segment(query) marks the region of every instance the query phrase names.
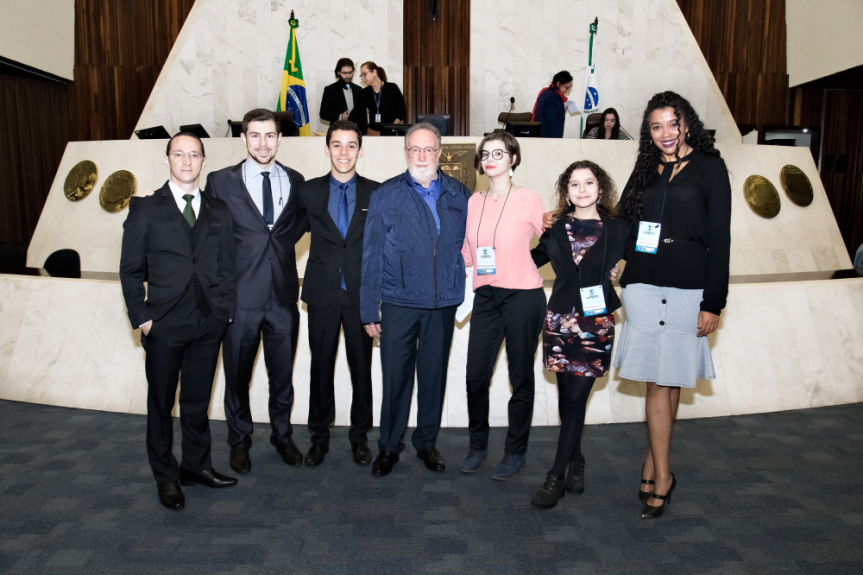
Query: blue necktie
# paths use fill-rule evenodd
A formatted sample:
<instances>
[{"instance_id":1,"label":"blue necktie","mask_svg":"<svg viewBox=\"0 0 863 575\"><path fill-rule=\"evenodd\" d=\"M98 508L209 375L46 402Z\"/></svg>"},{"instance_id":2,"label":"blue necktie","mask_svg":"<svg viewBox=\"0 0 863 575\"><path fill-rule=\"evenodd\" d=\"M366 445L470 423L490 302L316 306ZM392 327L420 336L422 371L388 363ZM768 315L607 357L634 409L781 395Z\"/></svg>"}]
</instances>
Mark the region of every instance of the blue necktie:
<instances>
[{"instance_id":1,"label":"blue necktie","mask_svg":"<svg viewBox=\"0 0 863 575\"><path fill-rule=\"evenodd\" d=\"M265 221L268 226L272 226L274 223L274 208L271 183L269 178L270 174L269 172L262 172L261 174L263 179L262 182L263 208L263 214Z\"/></svg>"},{"instance_id":2,"label":"blue necktie","mask_svg":"<svg viewBox=\"0 0 863 575\"><path fill-rule=\"evenodd\" d=\"M339 203L338 229L344 239L346 237L349 225L348 209L347 187L348 187L346 183L341 183L339 187L341 191ZM342 275L341 284L342 289L346 291L346 287L344 279L344 275Z\"/></svg>"}]
</instances>

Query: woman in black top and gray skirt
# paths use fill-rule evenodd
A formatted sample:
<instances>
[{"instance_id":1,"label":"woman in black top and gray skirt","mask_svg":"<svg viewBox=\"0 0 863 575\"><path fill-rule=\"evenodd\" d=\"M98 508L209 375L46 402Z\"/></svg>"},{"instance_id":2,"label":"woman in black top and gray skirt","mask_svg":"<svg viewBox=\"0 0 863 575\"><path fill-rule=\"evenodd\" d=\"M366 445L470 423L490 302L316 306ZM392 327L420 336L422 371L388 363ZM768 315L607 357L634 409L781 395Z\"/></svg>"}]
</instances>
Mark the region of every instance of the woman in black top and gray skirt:
<instances>
[{"instance_id":1,"label":"woman in black top and gray skirt","mask_svg":"<svg viewBox=\"0 0 863 575\"><path fill-rule=\"evenodd\" d=\"M614 219L616 189L613 181L602 168L590 161L579 161L570 165L557 180L556 188L558 200L557 221L541 235L539 244L531 253L537 268L550 262L556 274L543 325L543 353L546 368L557 376L561 427L555 461L543 485L532 499L532 506L542 509L553 508L566 491L580 493L584 491L584 460L580 448L587 401L595 379L606 374L610 366L614 337L614 313L621 305L608 273L623 257L628 238L628 226L625 221Z\"/></svg>"},{"instance_id":2,"label":"woman in black top and gray skirt","mask_svg":"<svg viewBox=\"0 0 863 575\"><path fill-rule=\"evenodd\" d=\"M643 117L636 165L620 201L630 222L629 256L620 283L627 316L620 335L614 364L623 378L647 382L646 413L650 442L643 470L639 498L644 504L641 517L647 519L661 516L677 482L669 467L669 448L671 429L677 411L681 387L694 388L698 379L715 379L714 369L707 336L718 328L720 311L725 307L728 289L730 242L731 194L728 171L699 117L687 100L673 92L662 92L651 98Z\"/></svg>"}]
</instances>

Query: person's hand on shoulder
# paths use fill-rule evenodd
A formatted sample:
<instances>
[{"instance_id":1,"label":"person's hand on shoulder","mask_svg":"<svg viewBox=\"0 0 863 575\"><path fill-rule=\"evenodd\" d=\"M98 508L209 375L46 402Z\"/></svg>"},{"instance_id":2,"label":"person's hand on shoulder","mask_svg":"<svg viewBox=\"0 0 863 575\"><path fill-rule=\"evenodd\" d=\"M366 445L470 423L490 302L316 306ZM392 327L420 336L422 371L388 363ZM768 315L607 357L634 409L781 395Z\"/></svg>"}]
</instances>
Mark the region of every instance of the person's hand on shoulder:
<instances>
[{"instance_id":1,"label":"person's hand on shoulder","mask_svg":"<svg viewBox=\"0 0 863 575\"><path fill-rule=\"evenodd\" d=\"M543 213L542 227L543 231L545 231L552 227L552 226L557 220L555 211L551 211Z\"/></svg>"}]
</instances>

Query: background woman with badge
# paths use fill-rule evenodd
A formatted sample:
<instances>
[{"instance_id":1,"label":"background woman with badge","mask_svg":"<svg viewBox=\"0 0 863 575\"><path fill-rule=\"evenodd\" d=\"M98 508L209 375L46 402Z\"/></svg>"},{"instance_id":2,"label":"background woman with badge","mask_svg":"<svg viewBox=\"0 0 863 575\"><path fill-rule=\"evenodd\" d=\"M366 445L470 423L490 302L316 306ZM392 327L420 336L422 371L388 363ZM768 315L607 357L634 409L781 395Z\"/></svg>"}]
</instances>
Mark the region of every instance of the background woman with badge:
<instances>
[{"instance_id":1,"label":"background woman with badge","mask_svg":"<svg viewBox=\"0 0 863 575\"><path fill-rule=\"evenodd\" d=\"M543 485L532 499L532 506L542 509L551 509L566 492L583 493L584 459L580 448L587 401L596 378L605 375L609 369L614 338L614 312L621 305L610 278L610 271L624 255L629 233L626 221L614 219L616 208L616 191L614 182L602 168L590 161L579 161L570 165L557 180L558 211L556 222L541 236L539 244L531 253L538 268L550 262L556 275L543 326L543 352L546 369L557 374L559 413L562 422L555 461Z\"/></svg>"},{"instance_id":2,"label":"background woman with badge","mask_svg":"<svg viewBox=\"0 0 863 575\"><path fill-rule=\"evenodd\" d=\"M695 388L697 378L714 379L715 375L707 336L718 328L720 311L725 307L728 289L730 242L731 194L728 171L699 117L687 100L672 91L655 94L644 111L636 165L620 201L630 221L630 244L633 248L620 281L627 317L620 336L615 364L622 378L647 382L646 413L650 442L642 473L642 487L638 497L644 504L641 517L647 519L661 516L677 482L669 467L670 434L679 402L681 387Z\"/></svg>"},{"instance_id":3,"label":"background woman with badge","mask_svg":"<svg viewBox=\"0 0 863 575\"><path fill-rule=\"evenodd\" d=\"M525 462L534 401L534 360L546 304L543 282L531 257L530 244L534 234L542 234L543 203L535 191L513 185L511 177L522 159L518 142L511 134L494 132L482 139L475 157L475 167L489 178L489 190L475 194L469 199L465 238L462 251L466 266L472 266L474 296L467 357L466 376L469 421L470 449L460 469L465 473L475 473L488 453L489 419L489 387L502 342L505 338L512 396L508 405L509 426L502 459L492 474L492 479L505 480L516 474Z\"/></svg>"},{"instance_id":4,"label":"background woman with badge","mask_svg":"<svg viewBox=\"0 0 863 575\"><path fill-rule=\"evenodd\" d=\"M399 88L396 84L388 82L384 69L378 66L373 62L369 61L362 64L360 71L361 80L366 87L362 91L363 106L367 109L369 135L380 135L381 124L403 123L407 117L405 100Z\"/></svg>"}]
</instances>

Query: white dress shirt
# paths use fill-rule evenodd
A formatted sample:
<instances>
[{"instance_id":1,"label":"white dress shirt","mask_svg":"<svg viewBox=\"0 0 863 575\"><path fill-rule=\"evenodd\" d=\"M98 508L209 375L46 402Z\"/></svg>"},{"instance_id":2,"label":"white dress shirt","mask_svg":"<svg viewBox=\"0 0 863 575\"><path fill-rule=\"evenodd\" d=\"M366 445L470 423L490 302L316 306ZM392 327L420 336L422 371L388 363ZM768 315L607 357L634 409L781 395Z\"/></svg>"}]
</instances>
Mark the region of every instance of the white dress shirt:
<instances>
[{"instance_id":1,"label":"white dress shirt","mask_svg":"<svg viewBox=\"0 0 863 575\"><path fill-rule=\"evenodd\" d=\"M287 172L273 162L269 169L274 211L274 223L277 222L282 211L287 204L291 190L291 184ZM242 167L242 174L244 182L252 200L262 215L264 210L262 193L263 179L261 175L264 171L255 161L248 157Z\"/></svg>"},{"instance_id":2,"label":"white dress shirt","mask_svg":"<svg viewBox=\"0 0 863 575\"><path fill-rule=\"evenodd\" d=\"M169 179L168 184L181 213L185 210L186 204L186 200L182 197L189 193L182 190L172 182ZM191 202L192 208L197 218L200 212L201 196L200 190L196 188L193 193L194 197Z\"/></svg>"},{"instance_id":3,"label":"white dress shirt","mask_svg":"<svg viewBox=\"0 0 863 575\"><path fill-rule=\"evenodd\" d=\"M347 106L347 111L350 112L354 108L354 104L352 90L349 83L343 91L345 99Z\"/></svg>"}]
</instances>

